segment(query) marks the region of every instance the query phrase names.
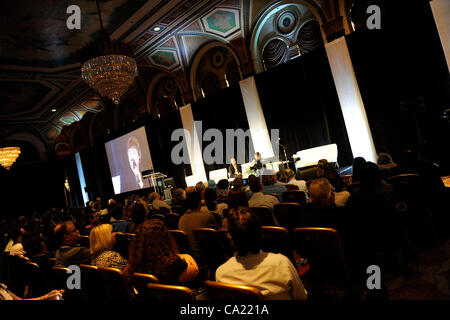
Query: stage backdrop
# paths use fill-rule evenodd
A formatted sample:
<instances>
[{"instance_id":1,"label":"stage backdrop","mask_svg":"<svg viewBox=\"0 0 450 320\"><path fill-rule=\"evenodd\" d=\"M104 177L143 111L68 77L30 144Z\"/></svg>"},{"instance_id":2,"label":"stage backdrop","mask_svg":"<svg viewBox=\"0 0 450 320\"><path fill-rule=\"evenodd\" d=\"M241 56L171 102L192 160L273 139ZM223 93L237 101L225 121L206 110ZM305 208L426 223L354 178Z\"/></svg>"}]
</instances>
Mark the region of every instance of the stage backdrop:
<instances>
[{"instance_id":1,"label":"stage backdrop","mask_svg":"<svg viewBox=\"0 0 450 320\"><path fill-rule=\"evenodd\" d=\"M287 156L290 157L298 151L332 143L336 143L338 147L338 161L341 166L350 165L352 161L352 155L340 106L325 50L321 49L302 56L296 59L270 70L256 75L255 79L268 129L280 129L280 143L287 147ZM280 158L284 149L279 148Z\"/></svg>"}]
</instances>

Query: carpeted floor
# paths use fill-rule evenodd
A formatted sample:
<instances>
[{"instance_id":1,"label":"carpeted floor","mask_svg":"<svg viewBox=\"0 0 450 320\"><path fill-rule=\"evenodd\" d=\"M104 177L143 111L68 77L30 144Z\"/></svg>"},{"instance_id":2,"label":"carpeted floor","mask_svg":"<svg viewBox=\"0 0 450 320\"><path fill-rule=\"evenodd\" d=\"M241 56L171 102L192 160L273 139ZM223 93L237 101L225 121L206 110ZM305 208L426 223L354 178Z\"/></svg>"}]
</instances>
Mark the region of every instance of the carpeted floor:
<instances>
[{"instance_id":1,"label":"carpeted floor","mask_svg":"<svg viewBox=\"0 0 450 320\"><path fill-rule=\"evenodd\" d=\"M388 289L390 300L450 300L450 290L449 286L450 280L450 240L448 240L433 250L420 253L416 262L410 262L408 268L408 277L391 274L387 274L384 279Z\"/></svg>"}]
</instances>

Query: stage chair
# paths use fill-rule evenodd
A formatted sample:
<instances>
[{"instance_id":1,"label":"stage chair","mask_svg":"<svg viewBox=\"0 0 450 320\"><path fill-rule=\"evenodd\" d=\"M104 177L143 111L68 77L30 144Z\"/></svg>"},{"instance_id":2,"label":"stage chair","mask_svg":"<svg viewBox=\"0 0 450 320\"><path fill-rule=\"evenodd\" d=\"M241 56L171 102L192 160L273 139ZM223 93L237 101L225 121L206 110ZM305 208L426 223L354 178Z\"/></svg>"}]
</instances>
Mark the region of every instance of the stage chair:
<instances>
[{"instance_id":1,"label":"stage chair","mask_svg":"<svg viewBox=\"0 0 450 320\"><path fill-rule=\"evenodd\" d=\"M288 191L295 191L299 190L299 187L296 185L290 184L286 184L285 186Z\"/></svg>"},{"instance_id":2,"label":"stage chair","mask_svg":"<svg viewBox=\"0 0 450 320\"><path fill-rule=\"evenodd\" d=\"M253 207L250 207L249 210L250 212L258 217L261 222L262 226L276 226L275 222L274 222L272 209L262 206L257 206Z\"/></svg>"},{"instance_id":3,"label":"stage chair","mask_svg":"<svg viewBox=\"0 0 450 320\"><path fill-rule=\"evenodd\" d=\"M290 259L295 265L295 261L293 257L293 252L290 237L289 231L285 228L281 227L267 226L262 226L262 250L265 252L279 253L284 255Z\"/></svg>"},{"instance_id":4,"label":"stage chair","mask_svg":"<svg viewBox=\"0 0 450 320\"><path fill-rule=\"evenodd\" d=\"M84 293L89 301L97 301L99 300L104 301L108 299L108 293L103 282L103 280L98 271L98 267L90 265L80 264L81 277L81 287Z\"/></svg>"},{"instance_id":5,"label":"stage chair","mask_svg":"<svg viewBox=\"0 0 450 320\"><path fill-rule=\"evenodd\" d=\"M310 270L308 274L313 290L321 292L332 291L336 289L347 290L349 286L349 272L344 257L342 249L340 236L336 230L328 228L297 228L293 231L292 238L293 246L297 253L308 260L310 266Z\"/></svg>"},{"instance_id":6,"label":"stage chair","mask_svg":"<svg viewBox=\"0 0 450 320\"><path fill-rule=\"evenodd\" d=\"M195 299L193 292L190 288L182 286L168 285L153 283L148 283L142 297L144 301L194 301Z\"/></svg>"},{"instance_id":7,"label":"stage chair","mask_svg":"<svg viewBox=\"0 0 450 320\"><path fill-rule=\"evenodd\" d=\"M128 251L130 243L134 238L135 235L131 233L124 233L119 232L115 233L116 244L114 245L113 250L114 251L118 252L122 257L127 258L128 258Z\"/></svg>"},{"instance_id":8,"label":"stage chair","mask_svg":"<svg viewBox=\"0 0 450 320\"><path fill-rule=\"evenodd\" d=\"M168 230L169 235L177 245L179 253L183 254L187 254L191 255L192 251L189 240L185 232L181 230Z\"/></svg>"},{"instance_id":9,"label":"stage chair","mask_svg":"<svg viewBox=\"0 0 450 320\"><path fill-rule=\"evenodd\" d=\"M301 205L305 204L306 202L306 196L304 191L297 190L295 191L287 191L282 194L283 202L286 202L297 203Z\"/></svg>"},{"instance_id":10,"label":"stage chair","mask_svg":"<svg viewBox=\"0 0 450 320\"><path fill-rule=\"evenodd\" d=\"M79 235L78 240L78 244L83 247L89 248L90 246L90 241L89 236L85 235Z\"/></svg>"},{"instance_id":11,"label":"stage chair","mask_svg":"<svg viewBox=\"0 0 450 320\"><path fill-rule=\"evenodd\" d=\"M108 295L108 301L128 301L132 299L132 296L130 291L126 280L124 275L123 275L122 271L116 268L108 268L98 267L98 271L103 281L106 291Z\"/></svg>"},{"instance_id":12,"label":"stage chair","mask_svg":"<svg viewBox=\"0 0 450 320\"><path fill-rule=\"evenodd\" d=\"M213 278L215 271L218 267L229 259L231 255L231 251L228 244L228 240L226 236L226 232L213 229L209 228L198 228L193 230L194 237L196 238L199 250L200 251L198 265L204 267L208 272L208 278Z\"/></svg>"},{"instance_id":13,"label":"stage chair","mask_svg":"<svg viewBox=\"0 0 450 320\"><path fill-rule=\"evenodd\" d=\"M139 273L135 272L132 275L132 283L134 287L135 291L135 295L136 293L142 300L144 295L146 287L148 283L160 283L159 279L155 276L150 274Z\"/></svg>"},{"instance_id":14,"label":"stage chair","mask_svg":"<svg viewBox=\"0 0 450 320\"><path fill-rule=\"evenodd\" d=\"M263 296L259 290L253 287L240 285L230 284L207 280L204 284L208 293L208 296L214 301L228 301L232 300L245 301L253 301L264 300Z\"/></svg>"},{"instance_id":15,"label":"stage chair","mask_svg":"<svg viewBox=\"0 0 450 320\"><path fill-rule=\"evenodd\" d=\"M291 231L298 226L302 212L301 206L297 203L291 203L283 202L274 206L274 213L281 227L285 228L289 231Z\"/></svg>"}]
</instances>

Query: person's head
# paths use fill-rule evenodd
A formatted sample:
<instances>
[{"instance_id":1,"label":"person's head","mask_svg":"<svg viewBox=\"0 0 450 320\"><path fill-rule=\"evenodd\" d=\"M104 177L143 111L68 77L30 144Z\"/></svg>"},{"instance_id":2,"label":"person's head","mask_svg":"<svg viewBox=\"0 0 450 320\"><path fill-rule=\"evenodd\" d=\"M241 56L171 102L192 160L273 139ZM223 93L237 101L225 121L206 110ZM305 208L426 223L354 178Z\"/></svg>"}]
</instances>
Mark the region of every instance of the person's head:
<instances>
[{"instance_id":1,"label":"person's head","mask_svg":"<svg viewBox=\"0 0 450 320\"><path fill-rule=\"evenodd\" d=\"M360 179L361 187L364 188L369 188L373 187L381 181L381 174L379 168L375 163L371 162L366 162L362 170Z\"/></svg>"},{"instance_id":2,"label":"person's head","mask_svg":"<svg viewBox=\"0 0 450 320\"><path fill-rule=\"evenodd\" d=\"M228 191L228 207L230 208L247 207L249 206L247 193L241 189L232 189Z\"/></svg>"},{"instance_id":3,"label":"person's head","mask_svg":"<svg viewBox=\"0 0 450 320\"><path fill-rule=\"evenodd\" d=\"M134 203L131 208L131 213L132 219L135 225L138 225L145 221L146 215L146 210L143 204L141 203Z\"/></svg>"},{"instance_id":4,"label":"person's head","mask_svg":"<svg viewBox=\"0 0 450 320\"><path fill-rule=\"evenodd\" d=\"M379 165L383 165L392 164L393 162L393 160L390 154L386 153L379 153L377 157L377 164Z\"/></svg>"},{"instance_id":5,"label":"person's head","mask_svg":"<svg viewBox=\"0 0 450 320\"><path fill-rule=\"evenodd\" d=\"M236 163L236 158L232 157L230 160L230 162L232 165L236 165L237 161Z\"/></svg>"},{"instance_id":6,"label":"person's head","mask_svg":"<svg viewBox=\"0 0 450 320\"><path fill-rule=\"evenodd\" d=\"M108 207L108 211L110 212L112 218L116 219L114 220L118 220L122 219L123 213L123 205L119 203L115 203L117 204L112 204Z\"/></svg>"},{"instance_id":7,"label":"person's head","mask_svg":"<svg viewBox=\"0 0 450 320\"><path fill-rule=\"evenodd\" d=\"M233 182L232 183L232 188L235 189L239 189L243 188L244 184L243 185L243 180L242 178L238 176L239 177L234 178Z\"/></svg>"},{"instance_id":8,"label":"person's head","mask_svg":"<svg viewBox=\"0 0 450 320\"><path fill-rule=\"evenodd\" d=\"M321 178L311 181L308 189L310 198L311 198L311 202L315 205L320 208L324 208L330 206L331 193L333 192L333 187L326 178Z\"/></svg>"},{"instance_id":9,"label":"person's head","mask_svg":"<svg viewBox=\"0 0 450 320\"><path fill-rule=\"evenodd\" d=\"M285 169L285 174L288 180L295 180L295 174L293 170L288 168L289 169Z\"/></svg>"},{"instance_id":10,"label":"person's head","mask_svg":"<svg viewBox=\"0 0 450 320\"><path fill-rule=\"evenodd\" d=\"M195 187L195 190L200 193L204 192L206 188L204 183L202 182L198 182Z\"/></svg>"},{"instance_id":11,"label":"person's head","mask_svg":"<svg viewBox=\"0 0 450 320\"><path fill-rule=\"evenodd\" d=\"M227 179L221 179L217 184L217 186L216 184L217 189L224 191L228 189L229 183Z\"/></svg>"},{"instance_id":12,"label":"person's head","mask_svg":"<svg viewBox=\"0 0 450 320\"><path fill-rule=\"evenodd\" d=\"M92 229L89 236L90 246L90 253L95 254L101 252L105 250L109 250L113 248L115 241L114 233L112 233L112 225L108 224L100 224Z\"/></svg>"},{"instance_id":13,"label":"person's head","mask_svg":"<svg viewBox=\"0 0 450 320\"><path fill-rule=\"evenodd\" d=\"M200 210L201 204L201 196L199 192L195 191L188 193L186 197L186 204L187 208L193 211L197 211Z\"/></svg>"},{"instance_id":14,"label":"person's head","mask_svg":"<svg viewBox=\"0 0 450 320\"><path fill-rule=\"evenodd\" d=\"M208 187L206 188L215 189L216 189L216 184L214 180L208 180Z\"/></svg>"},{"instance_id":15,"label":"person's head","mask_svg":"<svg viewBox=\"0 0 450 320\"><path fill-rule=\"evenodd\" d=\"M262 187L260 179L254 175L250 175L248 179L248 184L252 193L256 193L261 191Z\"/></svg>"},{"instance_id":16,"label":"person's head","mask_svg":"<svg viewBox=\"0 0 450 320\"><path fill-rule=\"evenodd\" d=\"M324 168L328 161L327 159L320 159L318 162L316 172L316 176L319 178L324 176Z\"/></svg>"},{"instance_id":17,"label":"person's head","mask_svg":"<svg viewBox=\"0 0 450 320\"><path fill-rule=\"evenodd\" d=\"M59 224L55 227L54 231L56 238L56 240L59 246L64 245L73 245L77 244L79 236L79 233L74 224L72 221L66 221Z\"/></svg>"},{"instance_id":18,"label":"person's head","mask_svg":"<svg viewBox=\"0 0 450 320\"><path fill-rule=\"evenodd\" d=\"M266 169L266 170L263 171L262 178L262 184L266 186L267 185L273 185L276 181L277 180L276 173L275 171Z\"/></svg>"},{"instance_id":19,"label":"person's head","mask_svg":"<svg viewBox=\"0 0 450 320\"><path fill-rule=\"evenodd\" d=\"M261 158L261 156L259 152L256 152L254 155L255 160L259 161Z\"/></svg>"},{"instance_id":20,"label":"person's head","mask_svg":"<svg viewBox=\"0 0 450 320\"><path fill-rule=\"evenodd\" d=\"M182 201L186 199L186 193L182 188L178 188L174 190L172 194L172 197L178 201Z\"/></svg>"},{"instance_id":21,"label":"person's head","mask_svg":"<svg viewBox=\"0 0 450 320\"><path fill-rule=\"evenodd\" d=\"M352 180L354 182L359 182L361 176L362 170L366 162L366 160L362 157L357 157L353 159L352 169L353 167Z\"/></svg>"},{"instance_id":22,"label":"person's head","mask_svg":"<svg viewBox=\"0 0 450 320\"><path fill-rule=\"evenodd\" d=\"M217 193L215 189L211 189L209 188L207 189L206 189L204 198L207 206L210 211L214 211L216 209L216 205Z\"/></svg>"},{"instance_id":23,"label":"person's head","mask_svg":"<svg viewBox=\"0 0 450 320\"><path fill-rule=\"evenodd\" d=\"M130 137L127 142L127 149L129 164L133 171L139 171L139 167L141 159L141 150L139 142L136 137Z\"/></svg>"},{"instance_id":24,"label":"person's head","mask_svg":"<svg viewBox=\"0 0 450 320\"><path fill-rule=\"evenodd\" d=\"M167 267L179 258L176 255L177 252L174 244L171 240L164 222L158 219L152 219L144 222L136 229L134 239L131 241L129 249L129 264L132 272L136 272L152 274L159 278L162 281L173 278L170 271Z\"/></svg>"},{"instance_id":25,"label":"person's head","mask_svg":"<svg viewBox=\"0 0 450 320\"><path fill-rule=\"evenodd\" d=\"M149 201L150 203L154 201L155 200L160 200L161 197L160 196L158 192L154 192L150 193L148 197L149 199Z\"/></svg>"},{"instance_id":26,"label":"person's head","mask_svg":"<svg viewBox=\"0 0 450 320\"><path fill-rule=\"evenodd\" d=\"M244 256L248 254L256 254L261 250L262 238L261 223L259 219L248 210L250 209L243 207L238 207L240 208L230 210L228 217L228 229L233 241L234 246L236 251L239 256Z\"/></svg>"}]
</instances>

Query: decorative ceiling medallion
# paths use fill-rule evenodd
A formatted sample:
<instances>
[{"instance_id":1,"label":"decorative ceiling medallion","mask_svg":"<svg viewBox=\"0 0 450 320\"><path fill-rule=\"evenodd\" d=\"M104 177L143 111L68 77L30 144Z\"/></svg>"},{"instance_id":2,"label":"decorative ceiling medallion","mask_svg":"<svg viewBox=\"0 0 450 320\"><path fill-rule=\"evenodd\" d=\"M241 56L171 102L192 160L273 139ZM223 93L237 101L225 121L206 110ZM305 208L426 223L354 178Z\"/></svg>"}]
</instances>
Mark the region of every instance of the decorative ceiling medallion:
<instances>
[{"instance_id":1,"label":"decorative ceiling medallion","mask_svg":"<svg viewBox=\"0 0 450 320\"><path fill-rule=\"evenodd\" d=\"M224 53L220 50L217 50L211 57L211 63L213 66L213 67L218 69L222 67L224 67L223 66L225 62L225 57Z\"/></svg>"},{"instance_id":2,"label":"decorative ceiling medallion","mask_svg":"<svg viewBox=\"0 0 450 320\"><path fill-rule=\"evenodd\" d=\"M286 11L279 15L279 16L277 20L277 27L280 33L287 34L293 31L297 23L297 18L295 13L291 11Z\"/></svg>"},{"instance_id":3,"label":"decorative ceiling medallion","mask_svg":"<svg viewBox=\"0 0 450 320\"><path fill-rule=\"evenodd\" d=\"M236 31L240 29L239 16L239 10L229 9L225 9L217 8L209 14L202 19L206 31L219 35L223 37L227 37L232 34Z\"/></svg>"},{"instance_id":4,"label":"decorative ceiling medallion","mask_svg":"<svg viewBox=\"0 0 450 320\"><path fill-rule=\"evenodd\" d=\"M152 54L148 57L153 65L162 67L166 69L171 70L178 66L179 65L179 61L178 56L176 51L170 50L157 50L156 52Z\"/></svg>"}]
</instances>

